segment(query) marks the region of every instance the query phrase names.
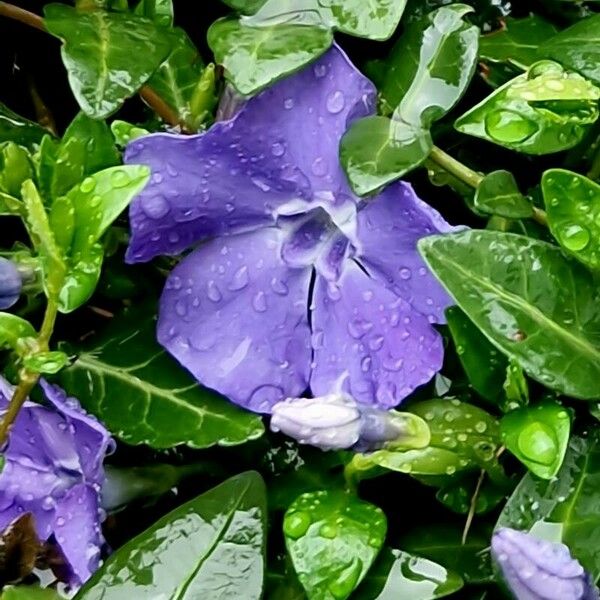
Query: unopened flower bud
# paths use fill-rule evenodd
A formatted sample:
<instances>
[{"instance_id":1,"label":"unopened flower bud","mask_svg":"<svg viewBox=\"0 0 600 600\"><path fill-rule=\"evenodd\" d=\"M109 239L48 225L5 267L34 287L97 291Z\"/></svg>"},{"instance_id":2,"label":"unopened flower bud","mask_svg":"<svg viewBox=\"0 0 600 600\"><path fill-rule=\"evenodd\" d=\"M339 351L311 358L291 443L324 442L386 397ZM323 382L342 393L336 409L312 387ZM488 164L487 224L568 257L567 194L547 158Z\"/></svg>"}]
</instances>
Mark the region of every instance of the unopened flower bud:
<instances>
[{"instance_id":1,"label":"unopened flower bud","mask_svg":"<svg viewBox=\"0 0 600 600\"><path fill-rule=\"evenodd\" d=\"M599 600L598 591L579 562L571 556L568 548L563 544L538 539L529 534L508 528L501 528L495 532L491 543L492 555L501 570L504 581L516 600Z\"/></svg>"},{"instance_id":2,"label":"unopened flower bud","mask_svg":"<svg viewBox=\"0 0 600 600\"><path fill-rule=\"evenodd\" d=\"M291 398L276 404L272 410L271 427L272 431L280 431L302 443L310 444L325 450L343 449L352 447L359 439L361 427L361 415L354 400L349 396L341 393L314 398Z\"/></svg>"},{"instance_id":3,"label":"unopened flower bud","mask_svg":"<svg viewBox=\"0 0 600 600\"><path fill-rule=\"evenodd\" d=\"M22 280L19 271L13 262L0 256L0 310L4 310L9 308L17 302L21 293L22 285Z\"/></svg>"}]
</instances>

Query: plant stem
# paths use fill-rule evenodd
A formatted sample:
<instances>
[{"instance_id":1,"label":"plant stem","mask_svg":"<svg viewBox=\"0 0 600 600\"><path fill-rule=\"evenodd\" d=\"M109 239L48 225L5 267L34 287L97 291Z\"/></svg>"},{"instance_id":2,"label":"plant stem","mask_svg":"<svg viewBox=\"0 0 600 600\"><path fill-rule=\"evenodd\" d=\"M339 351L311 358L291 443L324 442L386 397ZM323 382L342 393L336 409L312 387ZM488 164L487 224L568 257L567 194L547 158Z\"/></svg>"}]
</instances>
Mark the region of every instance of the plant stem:
<instances>
[{"instance_id":1,"label":"plant stem","mask_svg":"<svg viewBox=\"0 0 600 600\"><path fill-rule=\"evenodd\" d=\"M482 469L478 478L474 492L472 496L470 506L462 536L461 542L463 546L466 543L467 537L474 518L476 512L477 502L485 477L486 471Z\"/></svg>"},{"instance_id":2,"label":"plant stem","mask_svg":"<svg viewBox=\"0 0 600 600\"><path fill-rule=\"evenodd\" d=\"M433 161L446 171L454 176L464 183L475 189L477 188L483 179L482 175L474 171L455 159L451 156L436 146L434 146L429 155L429 159Z\"/></svg>"},{"instance_id":3,"label":"plant stem","mask_svg":"<svg viewBox=\"0 0 600 600\"><path fill-rule=\"evenodd\" d=\"M151 88L146 84L139 90L139 94L158 115L163 121L172 126L181 126L184 131L183 124L177 113ZM48 32L42 17L36 14L6 2L0 1L0 15L15 20L32 27L41 31Z\"/></svg>"}]
</instances>

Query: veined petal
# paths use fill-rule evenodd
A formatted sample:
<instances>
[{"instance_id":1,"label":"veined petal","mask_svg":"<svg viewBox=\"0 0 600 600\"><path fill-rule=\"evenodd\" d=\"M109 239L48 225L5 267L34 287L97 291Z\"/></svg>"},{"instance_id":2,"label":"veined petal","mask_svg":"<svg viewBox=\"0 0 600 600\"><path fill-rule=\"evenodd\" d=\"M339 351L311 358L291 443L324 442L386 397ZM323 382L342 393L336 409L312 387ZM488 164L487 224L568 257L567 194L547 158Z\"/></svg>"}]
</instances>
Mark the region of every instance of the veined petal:
<instances>
[{"instance_id":1,"label":"veined petal","mask_svg":"<svg viewBox=\"0 0 600 600\"><path fill-rule=\"evenodd\" d=\"M316 397L330 392L342 378L347 377L344 387L357 401L367 405L388 408L395 406L418 386L430 380L442 364L443 350L441 338L425 317L376 279L371 278L353 261L347 260L338 282L328 281L318 274L315 284L312 308L314 367L311 377L311 390Z\"/></svg>"},{"instance_id":2,"label":"veined petal","mask_svg":"<svg viewBox=\"0 0 600 600\"><path fill-rule=\"evenodd\" d=\"M299 396L308 386L311 356L307 306L308 290L311 273L310 267L291 269L280 257L283 232L276 228L265 228L258 231L212 240L201 246L181 262L170 275L161 299L158 328L158 341L203 384L227 396L234 402L257 412L270 412L272 405L286 397Z\"/></svg>"},{"instance_id":3,"label":"veined petal","mask_svg":"<svg viewBox=\"0 0 600 600\"><path fill-rule=\"evenodd\" d=\"M437 211L418 198L411 186L403 181L389 186L379 195L363 205L357 216L357 250L356 257L372 276L381 279L416 310L429 318L431 322L444 323L444 309L453 302L427 267L417 250L417 243L420 238L438 233L446 233L454 230Z\"/></svg>"}]
</instances>

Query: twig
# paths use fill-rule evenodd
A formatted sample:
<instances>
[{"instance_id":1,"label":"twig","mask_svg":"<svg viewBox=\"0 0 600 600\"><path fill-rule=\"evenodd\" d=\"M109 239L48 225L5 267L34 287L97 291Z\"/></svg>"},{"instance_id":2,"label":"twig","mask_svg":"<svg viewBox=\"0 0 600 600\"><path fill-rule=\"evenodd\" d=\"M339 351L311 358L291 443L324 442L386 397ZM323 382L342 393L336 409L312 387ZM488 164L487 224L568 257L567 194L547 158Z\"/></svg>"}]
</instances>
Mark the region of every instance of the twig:
<instances>
[{"instance_id":1,"label":"twig","mask_svg":"<svg viewBox=\"0 0 600 600\"><path fill-rule=\"evenodd\" d=\"M46 129L56 136L58 136L58 132L54 118L51 112L42 99L32 77L28 77L28 82L30 93L36 114L37 121Z\"/></svg>"},{"instance_id":2,"label":"twig","mask_svg":"<svg viewBox=\"0 0 600 600\"><path fill-rule=\"evenodd\" d=\"M47 32L44 21L42 17L19 7L5 2L0 2L0 15L18 21L41 31Z\"/></svg>"},{"instance_id":3,"label":"twig","mask_svg":"<svg viewBox=\"0 0 600 600\"><path fill-rule=\"evenodd\" d=\"M461 542L463 546L465 543L475 515L477 503L486 472L484 469L482 469L475 488L471 501L470 506L462 536Z\"/></svg>"},{"instance_id":4,"label":"twig","mask_svg":"<svg viewBox=\"0 0 600 600\"><path fill-rule=\"evenodd\" d=\"M436 146L434 146L429 155L429 159L433 161L445 170L466 184L475 189L477 188L483 179L482 175L474 171L445 152Z\"/></svg>"}]
</instances>

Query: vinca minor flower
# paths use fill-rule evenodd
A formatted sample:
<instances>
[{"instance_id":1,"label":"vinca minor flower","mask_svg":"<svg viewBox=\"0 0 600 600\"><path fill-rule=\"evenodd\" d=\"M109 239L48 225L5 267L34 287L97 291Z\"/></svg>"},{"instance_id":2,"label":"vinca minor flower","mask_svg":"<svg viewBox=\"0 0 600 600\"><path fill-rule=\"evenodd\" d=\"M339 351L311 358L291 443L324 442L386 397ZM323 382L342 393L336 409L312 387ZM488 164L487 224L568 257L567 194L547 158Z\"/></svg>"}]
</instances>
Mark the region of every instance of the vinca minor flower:
<instances>
[{"instance_id":1,"label":"vinca minor flower","mask_svg":"<svg viewBox=\"0 0 600 600\"><path fill-rule=\"evenodd\" d=\"M85 582L99 565L101 548L104 543L100 527L101 514L99 496L104 479L103 461L107 452L112 451L113 442L105 428L91 416L86 414L74 398L68 398L62 389L41 380L40 384L48 404L44 406L27 401L19 413L10 433L7 447L3 454L5 463L0 475L0 531L21 514L30 513L34 516L37 534L41 540L56 543L64 558L67 570L65 577L75 588ZM0 376L0 410L4 411L12 394L12 387Z\"/></svg>"},{"instance_id":2,"label":"vinca minor flower","mask_svg":"<svg viewBox=\"0 0 600 600\"><path fill-rule=\"evenodd\" d=\"M14 305L17 301L21 293L22 285L22 280L18 270L13 262L3 257L0 257L0 310L4 310Z\"/></svg>"},{"instance_id":3,"label":"vinca minor flower","mask_svg":"<svg viewBox=\"0 0 600 600\"><path fill-rule=\"evenodd\" d=\"M131 142L126 153L126 163L144 163L152 168L151 182L130 206L132 236L127 257L130 262L146 261L160 254L175 255L200 243L170 274L159 306L158 341L203 383L250 410L267 413L283 398L302 396L309 386L314 396L328 395L340 377L346 375L345 391L362 404L385 408L395 406L418 386L430 380L443 361L442 341L432 324L441 322L449 299L420 258L416 246L421 237L451 230L441 216L418 198L408 183L395 183L373 198L360 199L351 192L338 158L339 141L353 119L374 113L376 94L374 86L358 72L339 48L335 47L314 64L247 101L230 120L215 123L208 132L194 136L155 134Z\"/></svg>"},{"instance_id":4,"label":"vinca minor flower","mask_svg":"<svg viewBox=\"0 0 600 600\"><path fill-rule=\"evenodd\" d=\"M571 556L567 546L538 539L529 534L508 528L501 528L495 532L492 541L492 554L501 572L507 586L517 600L599 600L598 591L579 562Z\"/></svg>"}]
</instances>

